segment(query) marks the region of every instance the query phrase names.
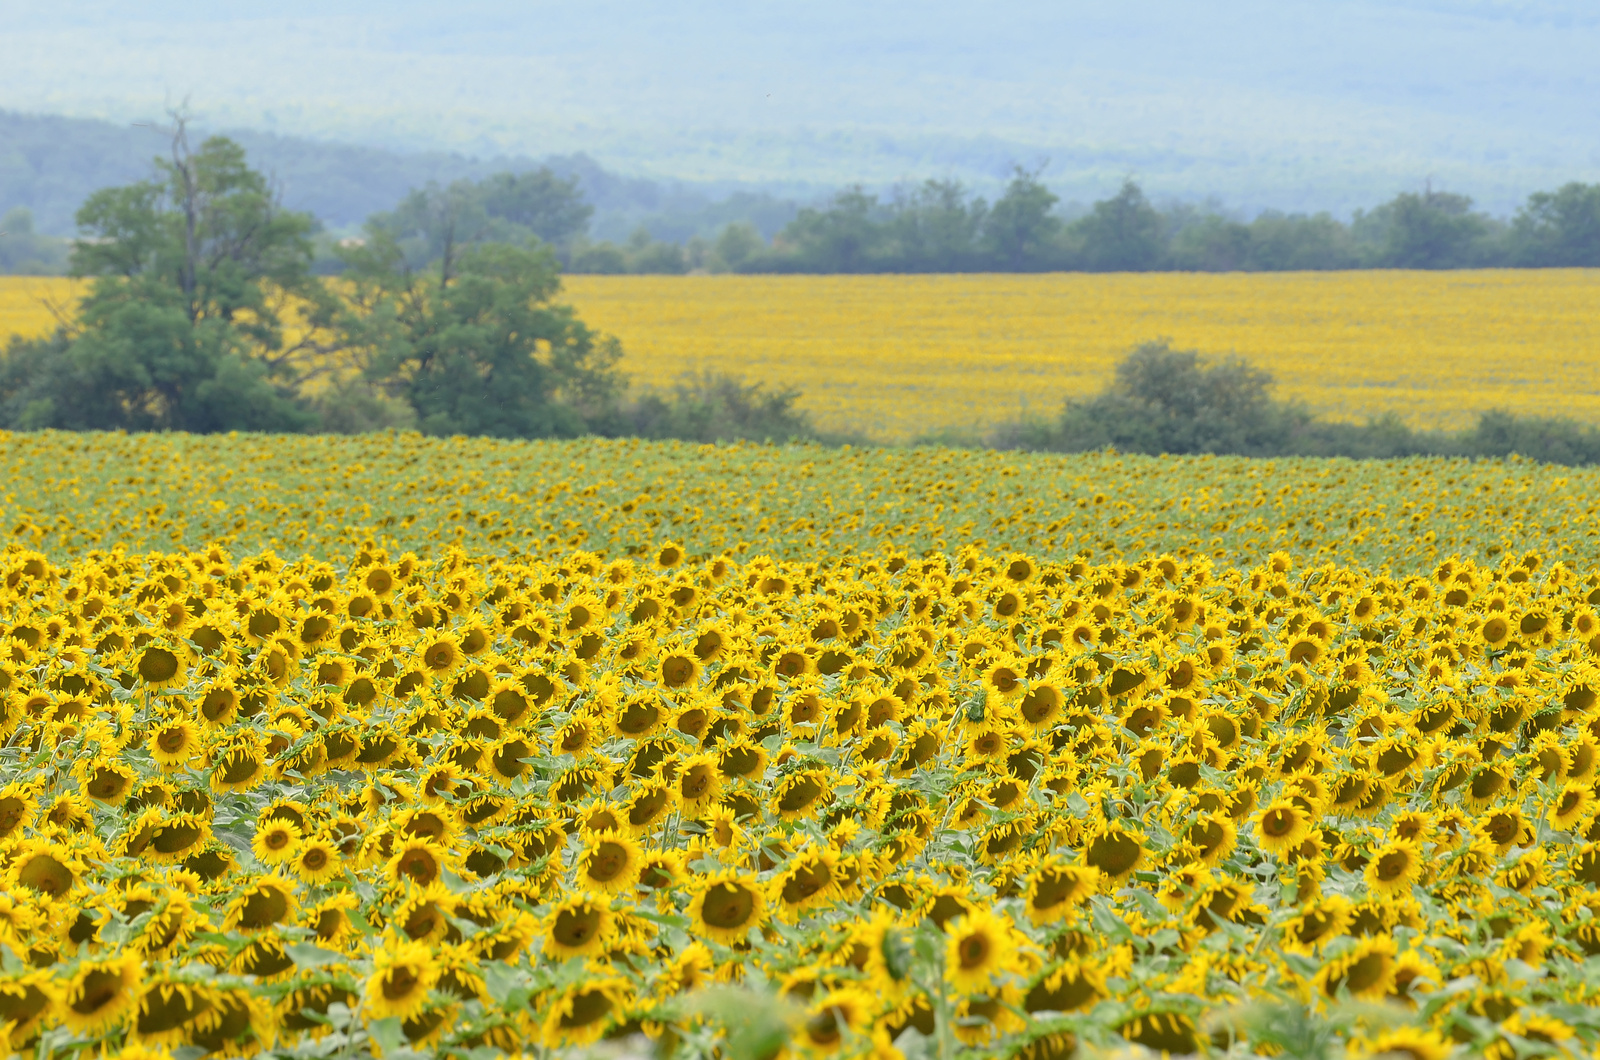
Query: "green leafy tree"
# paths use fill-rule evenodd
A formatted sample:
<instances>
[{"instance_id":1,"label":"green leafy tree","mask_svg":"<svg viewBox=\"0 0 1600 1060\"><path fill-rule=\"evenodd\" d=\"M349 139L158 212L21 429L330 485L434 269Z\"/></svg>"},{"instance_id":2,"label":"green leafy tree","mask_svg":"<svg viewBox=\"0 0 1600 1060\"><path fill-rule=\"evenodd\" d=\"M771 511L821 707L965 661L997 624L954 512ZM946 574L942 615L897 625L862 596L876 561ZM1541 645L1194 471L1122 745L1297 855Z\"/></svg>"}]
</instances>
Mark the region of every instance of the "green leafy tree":
<instances>
[{"instance_id":1,"label":"green leafy tree","mask_svg":"<svg viewBox=\"0 0 1600 1060\"><path fill-rule=\"evenodd\" d=\"M294 430L308 426L313 416L294 395L308 356L317 353L336 303L310 273L312 217L283 209L266 179L248 166L240 146L217 136L190 150L185 117L176 114L170 158L157 160L154 179L94 193L76 215L85 234L71 255L74 274L94 278L71 328L44 342L14 345L0 375L0 419L13 426L91 429ZM286 319L292 315L303 338L286 341Z\"/></svg>"},{"instance_id":2,"label":"green leafy tree","mask_svg":"<svg viewBox=\"0 0 1600 1060\"><path fill-rule=\"evenodd\" d=\"M883 210L876 197L857 186L838 193L826 209L806 208L780 234L781 241L789 250L787 266L803 272L852 273L873 271L882 253L886 235L882 219Z\"/></svg>"},{"instance_id":3,"label":"green leafy tree","mask_svg":"<svg viewBox=\"0 0 1600 1060\"><path fill-rule=\"evenodd\" d=\"M1351 269L1359 265L1359 257L1347 227L1326 212L1309 216L1265 211L1250 224L1250 243L1249 268L1267 271Z\"/></svg>"},{"instance_id":4,"label":"green leafy tree","mask_svg":"<svg viewBox=\"0 0 1600 1060\"><path fill-rule=\"evenodd\" d=\"M724 226L717 236L712 247L713 261L722 269L738 272L768 248L759 231L750 222L735 222Z\"/></svg>"},{"instance_id":5,"label":"green leafy tree","mask_svg":"<svg viewBox=\"0 0 1600 1060\"><path fill-rule=\"evenodd\" d=\"M970 197L959 181L928 180L899 198L888 226L895 247L894 256L897 266L905 271L956 272L972 268L978 263L979 239L990 210L982 198Z\"/></svg>"},{"instance_id":6,"label":"green leafy tree","mask_svg":"<svg viewBox=\"0 0 1600 1060\"><path fill-rule=\"evenodd\" d=\"M575 178L561 179L547 168L522 174L500 173L479 182L461 179L443 187L435 182L413 190L391 211L373 216L367 224L397 241L412 269L440 262L446 280L453 274L456 260L467 247L484 242L524 243L532 238L566 249L585 232L594 208L584 201Z\"/></svg>"},{"instance_id":7,"label":"green leafy tree","mask_svg":"<svg viewBox=\"0 0 1600 1060\"><path fill-rule=\"evenodd\" d=\"M0 220L0 274L51 275L62 273L68 257L68 247L65 240L36 233L33 212L26 207L11 208Z\"/></svg>"},{"instance_id":8,"label":"green leafy tree","mask_svg":"<svg viewBox=\"0 0 1600 1060\"><path fill-rule=\"evenodd\" d=\"M1486 244L1491 228L1488 218L1471 210L1472 200L1464 195L1435 191L1430 188L1421 193L1404 193L1366 215L1357 215L1354 225L1357 235L1375 249L1375 264L1388 267L1416 269L1450 269L1485 264Z\"/></svg>"},{"instance_id":9,"label":"green leafy tree","mask_svg":"<svg viewBox=\"0 0 1600 1060\"><path fill-rule=\"evenodd\" d=\"M1249 226L1213 213L1200 216L1180 227L1170 243L1169 262L1176 269L1197 271L1232 271L1250 267L1252 252L1252 230Z\"/></svg>"},{"instance_id":10,"label":"green leafy tree","mask_svg":"<svg viewBox=\"0 0 1600 1060\"><path fill-rule=\"evenodd\" d=\"M1059 198L1038 179L1040 173L1017 166L1005 192L988 211L982 223L982 242L997 267L1014 271L1025 271L1052 267L1054 250L1061 228L1061 221L1052 212Z\"/></svg>"},{"instance_id":11,"label":"green leafy tree","mask_svg":"<svg viewBox=\"0 0 1600 1060\"><path fill-rule=\"evenodd\" d=\"M1083 263L1090 271L1142 271L1157 268L1165 254L1163 216L1150 204L1139 185L1127 179L1115 197L1095 203L1090 213L1073 224L1072 233L1080 245Z\"/></svg>"},{"instance_id":12,"label":"green leafy tree","mask_svg":"<svg viewBox=\"0 0 1600 1060\"><path fill-rule=\"evenodd\" d=\"M1588 185L1572 182L1553 192L1541 192L1533 194L1514 220L1512 226L1513 259L1516 264L1539 267L1600 267L1600 184Z\"/></svg>"},{"instance_id":13,"label":"green leafy tree","mask_svg":"<svg viewBox=\"0 0 1600 1060\"><path fill-rule=\"evenodd\" d=\"M612 421L623 382L615 367L621 351L615 341L599 336L579 321L570 307L553 302L560 288L559 262L548 245L479 244L466 246L449 266L419 272L408 266L404 250L392 236L374 227L365 246L347 251L350 308L343 318L348 343L362 358L369 381L412 406L422 429L430 433L527 437L574 436Z\"/></svg>"}]
</instances>

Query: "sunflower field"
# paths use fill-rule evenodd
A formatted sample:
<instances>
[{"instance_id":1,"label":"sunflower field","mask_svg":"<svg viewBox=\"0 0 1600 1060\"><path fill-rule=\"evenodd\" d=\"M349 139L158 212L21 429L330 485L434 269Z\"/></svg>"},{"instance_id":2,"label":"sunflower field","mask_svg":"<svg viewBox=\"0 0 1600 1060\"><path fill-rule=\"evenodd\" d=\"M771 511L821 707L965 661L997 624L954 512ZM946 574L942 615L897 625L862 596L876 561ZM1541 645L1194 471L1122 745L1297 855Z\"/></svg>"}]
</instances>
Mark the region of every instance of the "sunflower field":
<instances>
[{"instance_id":1,"label":"sunflower field","mask_svg":"<svg viewBox=\"0 0 1600 1060\"><path fill-rule=\"evenodd\" d=\"M1249 461L597 442L77 435L1 435L0 551L0 1056L530 1057L1056 1058L1103 1053L1519 1058L1594 1054L1600 1042L1600 473L1499 461Z\"/></svg>"},{"instance_id":2,"label":"sunflower field","mask_svg":"<svg viewBox=\"0 0 1600 1060\"><path fill-rule=\"evenodd\" d=\"M1129 348L1158 338L1212 356L1236 353L1275 375L1281 397L1303 402L1322 419L1356 422L1391 411L1415 428L1460 430L1484 410L1600 421L1600 373L1593 354L1600 269L1515 269L1417 272L1378 270L1327 273L846 276L565 276L563 295L587 323L620 339L627 353L622 366L639 388L670 389L685 370L725 373L802 392L798 404L822 428L895 443L947 429L982 434L1009 420L1056 415L1066 398L1082 398L1104 388ZM66 278L0 277L0 348L11 334L41 336L57 324L51 305L68 308L85 287Z\"/></svg>"}]
</instances>

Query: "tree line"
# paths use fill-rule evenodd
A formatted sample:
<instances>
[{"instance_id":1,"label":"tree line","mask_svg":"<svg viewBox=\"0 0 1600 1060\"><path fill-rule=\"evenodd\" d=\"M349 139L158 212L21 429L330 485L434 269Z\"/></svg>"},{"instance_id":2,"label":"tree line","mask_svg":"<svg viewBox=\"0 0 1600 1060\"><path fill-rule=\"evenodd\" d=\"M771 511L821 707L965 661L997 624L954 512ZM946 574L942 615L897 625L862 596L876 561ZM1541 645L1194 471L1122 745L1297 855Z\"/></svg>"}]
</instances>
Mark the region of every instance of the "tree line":
<instances>
[{"instance_id":1,"label":"tree line","mask_svg":"<svg viewBox=\"0 0 1600 1060\"><path fill-rule=\"evenodd\" d=\"M588 214L572 183L545 172L419 192L367 225L366 238L338 248L341 273L337 283L317 274L314 218L285 208L266 177L250 167L239 144L216 136L191 149L184 120L177 121L169 157L158 159L150 179L95 192L76 213L83 236L72 245L71 270L92 281L78 305L49 337L11 340L0 360L0 427L194 431L357 431L399 426L433 433L527 437L569 437L589 433L693 438L786 438L809 431L792 393L720 378L687 379L671 393L627 398L617 341L593 331L559 300L561 266L552 243L579 229Z\"/></svg>"},{"instance_id":2,"label":"tree line","mask_svg":"<svg viewBox=\"0 0 1600 1060\"><path fill-rule=\"evenodd\" d=\"M716 243L724 264L733 271L819 273L1017 271L1262 271L1379 268L1442 269L1486 267L1600 267L1600 184L1570 183L1554 191L1534 193L1509 221L1474 210L1470 197L1431 189L1404 193L1346 223L1326 213L1307 215L1268 211L1247 222L1186 203L1159 210L1133 180L1074 220L1060 216L1057 198L1033 172L1018 170L1001 196L991 203L955 182L932 180L884 199L856 187L842 192L826 205L804 210L767 245L727 231Z\"/></svg>"},{"instance_id":3,"label":"tree line","mask_svg":"<svg viewBox=\"0 0 1600 1060\"><path fill-rule=\"evenodd\" d=\"M805 208L769 242L749 223L729 223L712 239L692 238L682 243L656 240L642 227L625 243L590 241L584 227L586 211L578 186L544 173L427 187L413 192L397 210L372 219L421 253L441 253L458 218L474 231L492 232L496 223L517 217L507 198L519 184L523 216L536 207L546 222L511 225L511 232L537 235L554 245L567 272L600 274L718 272L831 274L1086 271L1271 271L1382 268L1437 269L1492 267L1600 267L1600 184L1570 183L1554 191L1534 193L1509 221L1475 210L1470 197L1432 189L1404 193L1345 222L1325 213L1306 215L1267 211L1247 222L1192 203L1158 209L1134 180L1125 181L1117 193L1069 219L1038 173L1017 169L1002 194L991 203L956 181L930 180L883 197L852 186L823 205Z\"/></svg>"},{"instance_id":4,"label":"tree line","mask_svg":"<svg viewBox=\"0 0 1600 1060\"><path fill-rule=\"evenodd\" d=\"M559 297L563 255L579 252L587 208L574 182L544 171L422 188L366 224L363 238L337 246L338 279L320 274L316 219L288 208L235 141L216 136L191 149L183 120L149 179L96 192L79 209L70 269L91 283L51 336L11 340L0 358L0 428L293 432L415 428L431 433L551 438L596 434L699 440L823 440L795 405L798 392L716 376L686 377L669 392L629 395L618 342L587 327ZM1357 426L1322 423L1298 407L1270 400L1270 378L1239 362L1205 365L1193 354L1151 345L1134 352L1107 393L1067 407L1057 421L1009 425L987 444L1062 450L1112 447L1137 451L1376 456L1417 454L1502 455L1513 451L1559 462L1600 462L1600 431L1560 421L1485 414L1474 432L1458 436L1412 432L1392 419ZM950 185L924 186L915 241L942 262L980 263L984 253L1022 269L1065 246L1092 246L1095 231L1149 231L1153 212L1133 184L1076 223L1049 225L1054 199L1033 174L1020 172L992 207ZM1596 191L1575 186L1537 197L1499 234L1463 223L1449 230L1564 247L1565 224ZM859 191L796 220L805 231L827 231L853 272L881 264L887 243L851 240L838 211L871 225L908 224L903 217L874 221L872 199ZM1390 246L1402 246L1417 203L1404 196L1374 212ZM744 268L763 255L803 253L806 243L749 246Z\"/></svg>"}]
</instances>

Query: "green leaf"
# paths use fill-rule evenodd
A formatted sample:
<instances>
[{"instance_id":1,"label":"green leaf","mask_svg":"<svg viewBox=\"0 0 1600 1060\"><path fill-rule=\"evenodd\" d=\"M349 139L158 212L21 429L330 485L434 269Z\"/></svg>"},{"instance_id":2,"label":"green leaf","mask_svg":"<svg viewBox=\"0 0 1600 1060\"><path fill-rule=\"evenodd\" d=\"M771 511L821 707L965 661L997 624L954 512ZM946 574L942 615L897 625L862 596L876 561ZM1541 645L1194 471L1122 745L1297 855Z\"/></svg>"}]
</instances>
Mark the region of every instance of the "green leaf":
<instances>
[{"instance_id":1,"label":"green leaf","mask_svg":"<svg viewBox=\"0 0 1600 1060\"><path fill-rule=\"evenodd\" d=\"M320 947L310 943L292 943L283 947L286 954L301 968L312 969L345 961L344 955Z\"/></svg>"},{"instance_id":2,"label":"green leaf","mask_svg":"<svg viewBox=\"0 0 1600 1060\"><path fill-rule=\"evenodd\" d=\"M391 1054L398 1051L406 1041L403 1031L401 1018L392 1016L370 1021L367 1025L368 1033L374 1042L378 1044L384 1054Z\"/></svg>"}]
</instances>

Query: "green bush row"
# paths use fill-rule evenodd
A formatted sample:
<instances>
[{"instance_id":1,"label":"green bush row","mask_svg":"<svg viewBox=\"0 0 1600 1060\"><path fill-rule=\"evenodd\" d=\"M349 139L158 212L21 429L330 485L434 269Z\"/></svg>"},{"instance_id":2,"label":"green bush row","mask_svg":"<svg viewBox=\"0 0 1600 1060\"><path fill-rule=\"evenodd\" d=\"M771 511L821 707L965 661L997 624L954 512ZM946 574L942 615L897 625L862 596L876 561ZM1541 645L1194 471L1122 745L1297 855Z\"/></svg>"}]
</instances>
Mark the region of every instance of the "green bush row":
<instances>
[{"instance_id":1,"label":"green bush row","mask_svg":"<svg viewBox=\"0 0 1600 1060\"><path fill-rule=\"evenodd\" d=\"M1600 429L1563 419L1516 416L1501 410L1482 412L1473 428L1459 432L1413 430L1392 414L1359 423L1337 423L1317 418L1302 405L1274 399L1272 375L1238 358L1207 360L1195 352L1172 349L1167 342L1150 342L1137 347L1118 366L1113 384L1084 401L1069 401L1055 420L1017 421L1005 424L985 440L995 447L1078 453L1106 448L1149 454L1221 454L1263 457L1313 456L1379 458L1428 455L1482 457L1522 457L1548 463L1579 465L1600 463Z\"/></svg>"}]
</instances>

